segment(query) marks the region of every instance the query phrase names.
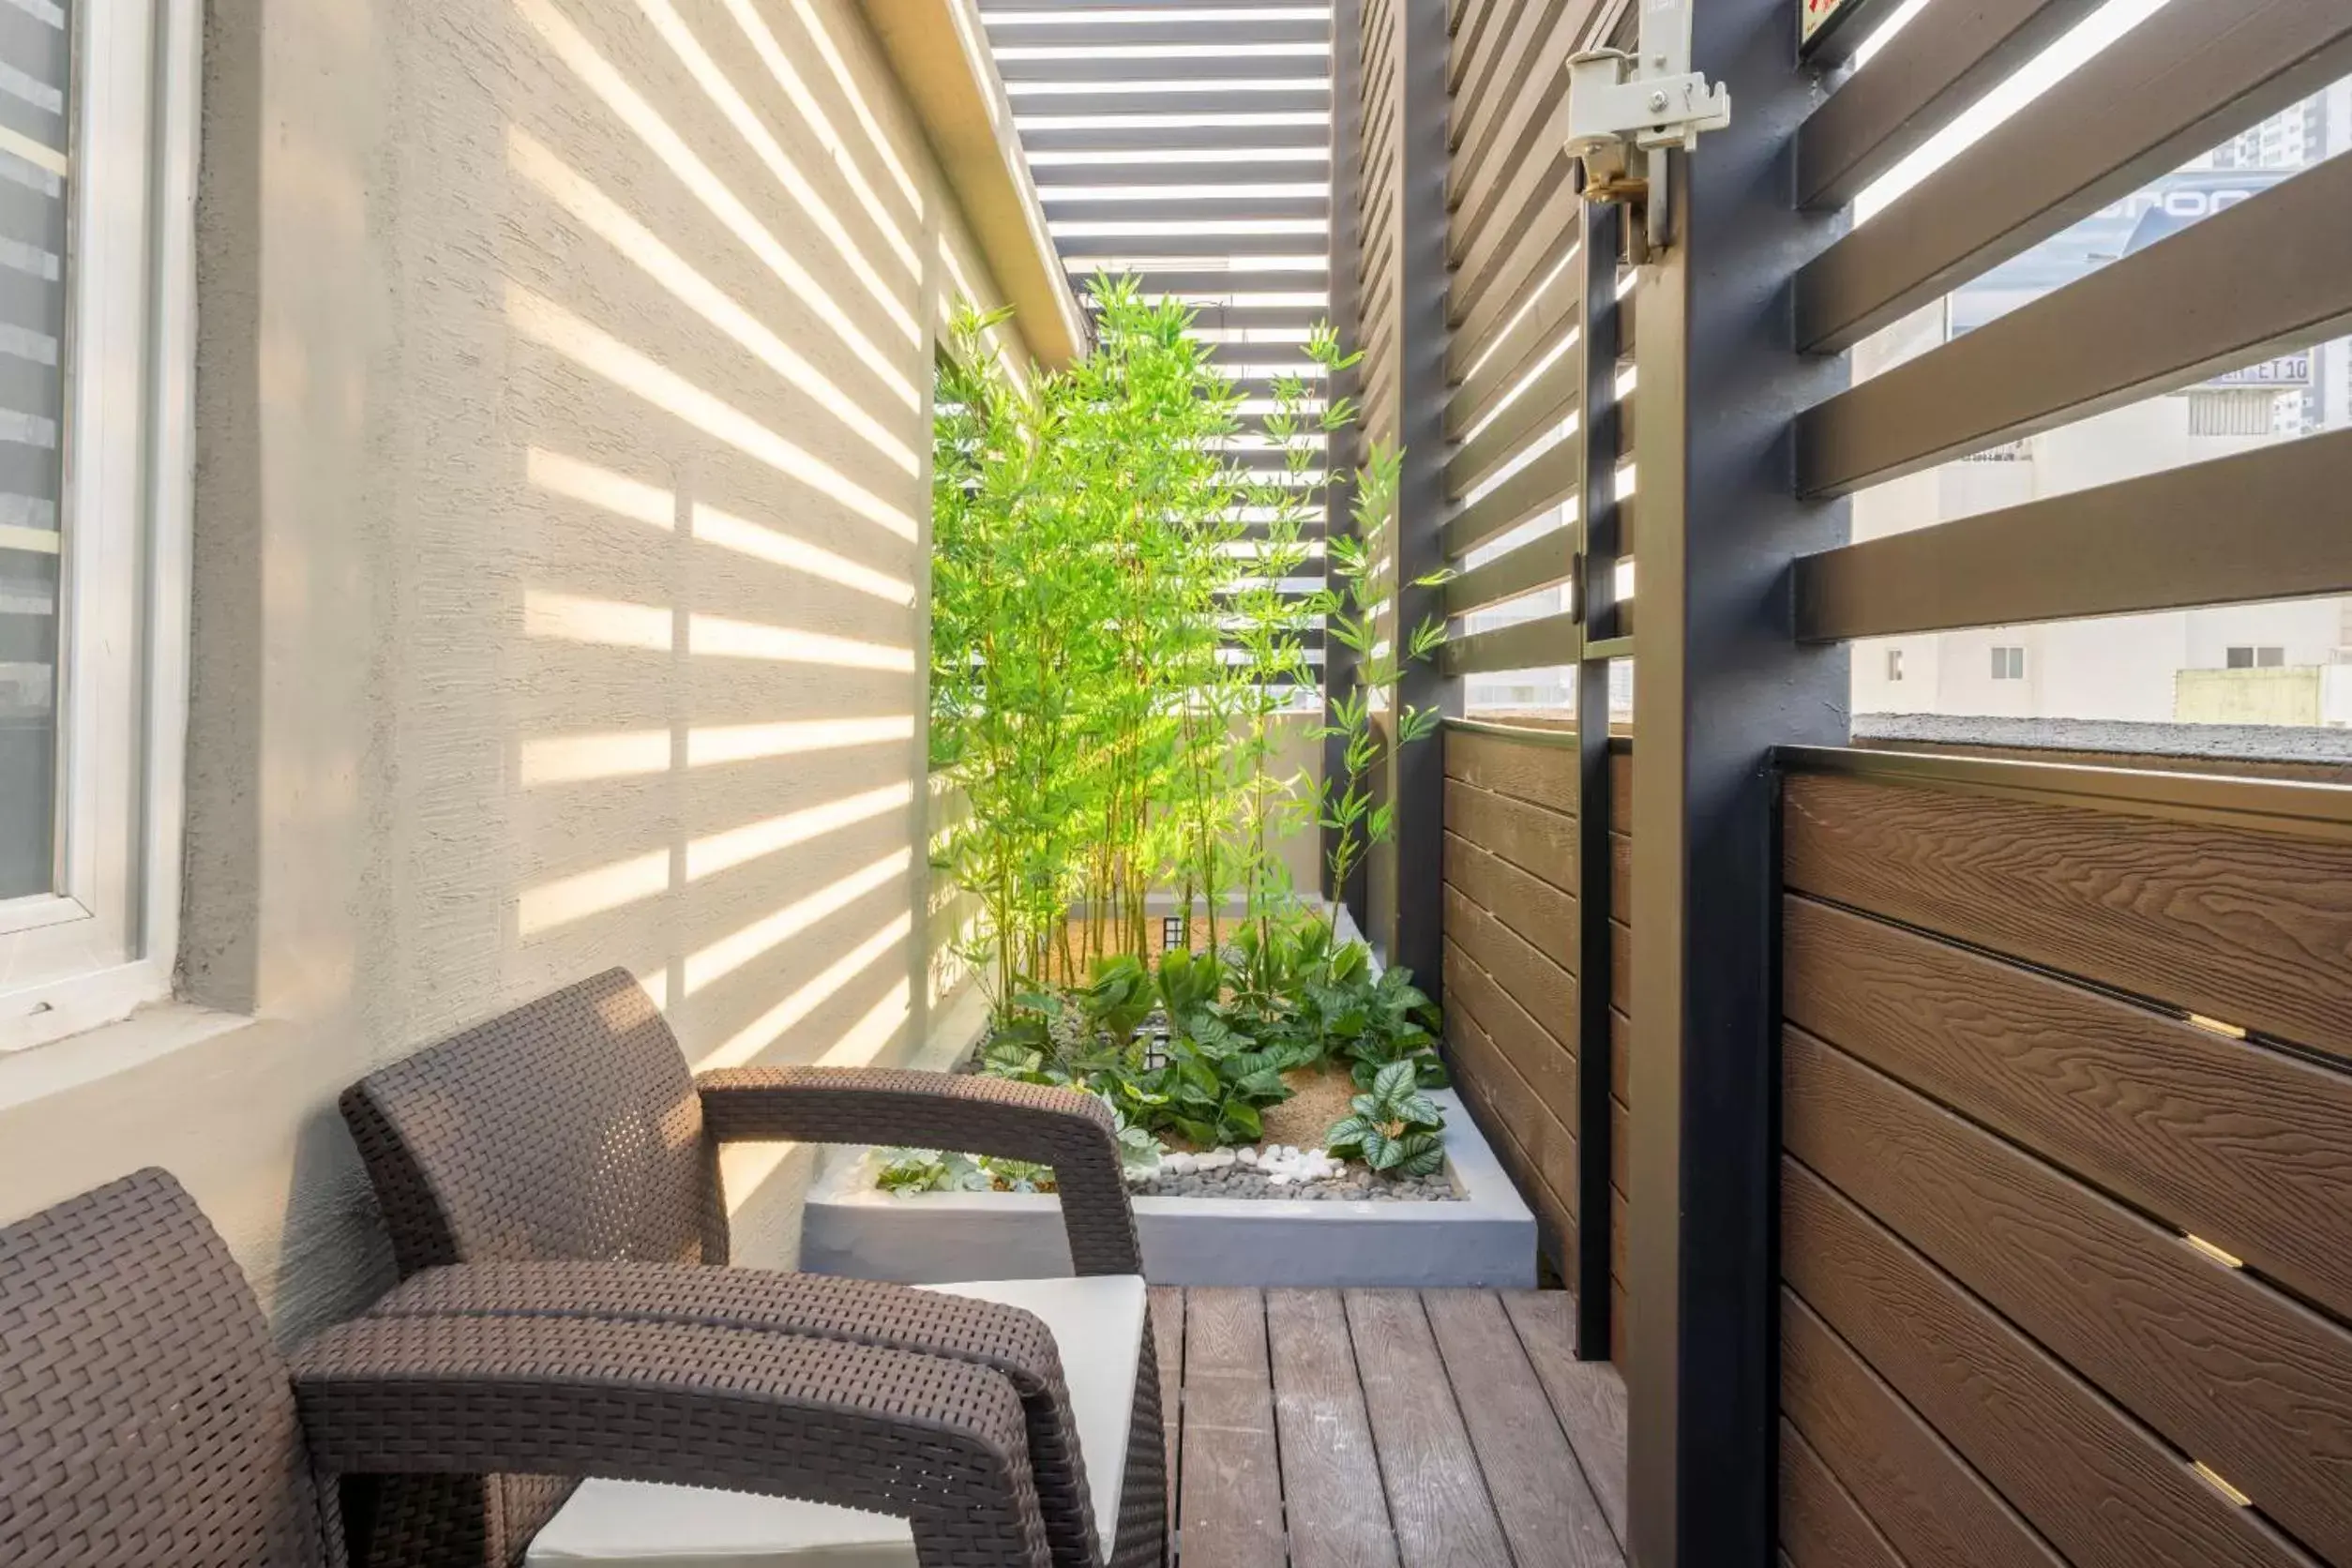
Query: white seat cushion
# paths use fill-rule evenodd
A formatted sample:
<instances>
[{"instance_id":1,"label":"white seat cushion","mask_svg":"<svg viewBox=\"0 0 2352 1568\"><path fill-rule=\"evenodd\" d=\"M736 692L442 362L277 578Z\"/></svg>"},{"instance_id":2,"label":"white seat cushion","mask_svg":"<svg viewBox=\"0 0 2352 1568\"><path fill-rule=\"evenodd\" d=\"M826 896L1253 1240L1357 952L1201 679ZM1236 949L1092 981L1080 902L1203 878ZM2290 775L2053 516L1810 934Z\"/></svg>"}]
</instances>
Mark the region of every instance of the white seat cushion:
<instances>
[{"instance_id":1,"label":"white seat cushion","mask_svg":"<svg viewBox=\"0 0 2352 1568\"><path fill-rule=\"evenodd\" d=\"M642 1565L646 1568L745 1568L789 1564L793 1568L916 1568L912 1534L905 1520L862 1511L737 1492L609 1480L583 1483L528 1548L531 1568ZM1147 1303L1144 1281L1136 1275L935 1284L923 1289L1014 1305L1033 1312L1048 1325L1061 1356L1104 1552L1114 1543Z\"/></svg>"}]
</instances>

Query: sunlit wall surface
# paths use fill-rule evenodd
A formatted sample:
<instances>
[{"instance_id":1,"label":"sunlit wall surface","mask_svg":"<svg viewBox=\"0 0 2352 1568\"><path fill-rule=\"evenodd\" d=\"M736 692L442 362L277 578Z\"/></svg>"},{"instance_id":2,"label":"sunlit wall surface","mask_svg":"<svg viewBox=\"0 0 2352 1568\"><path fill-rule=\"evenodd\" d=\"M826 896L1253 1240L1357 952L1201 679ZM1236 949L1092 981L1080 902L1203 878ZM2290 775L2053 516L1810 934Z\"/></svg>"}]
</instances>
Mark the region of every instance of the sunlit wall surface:
<instances>
[{"instance_id":1,"label":"sunlit wall surface","mask_svg":"<svg viewBox=\"0 0 2352 1568\"><path fill-rule=\"evenodd\" d=\"M216 0L205 56L194 667L184 993L228 1017L213 1037L118 1073L57 1054L48 1098L0 1095L0 1190L28 1206L149 1162L188 1179L288 1319L312 1321L382 1281L378 1232L331 1100L354 1077L503 1008L617 963L649 988L697 1065L901 1061L927 1030L924 644L931 363L950 295L994 292L852 0L474 0L461 5ZM727 1171L742 1260L790 1261L808 1151L741 1150Z\"/></svg>"}]
</instances>

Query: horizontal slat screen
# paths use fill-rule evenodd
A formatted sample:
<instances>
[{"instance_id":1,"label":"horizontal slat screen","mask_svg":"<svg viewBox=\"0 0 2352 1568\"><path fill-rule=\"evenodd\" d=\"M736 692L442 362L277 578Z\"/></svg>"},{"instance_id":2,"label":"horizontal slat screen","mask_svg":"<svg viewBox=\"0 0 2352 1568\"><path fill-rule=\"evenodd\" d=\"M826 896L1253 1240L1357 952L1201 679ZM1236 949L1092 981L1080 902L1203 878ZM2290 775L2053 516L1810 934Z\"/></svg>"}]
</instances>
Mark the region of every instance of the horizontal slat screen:
<instances>
[{"instance_id":1,"label":"horizontal slat screen","mask_svg":"<svg viewBox=\"0 0 2352 1568\"><path fill-rule=\"evenodd\" d=\"M1270 406L1281 376L1305 377L1310 398L1325 395L1304 346L1310 329L1330 317L1333 32L1328 8L1277 2L1238 21L1230 8L1146 0L1032 6L1003 0L981 12L1054 241L1080 294L1098 266L1137 275L1143 294L1186 300L1215 360L1245 398ZM1245 409L1234 465L1260 475L1283 472L1286 455L1265 445L1261 413ZM1291 580L1302 593L1322 582L1320 552L1310 555ZM1324 534L1319 518L1301 531L1310 545ZM1307 635L1311 662L1320 663L1319 631Z\"/></svg>"},{"instance_id":2,"label":"horizontal slat screen","mask_svg":"<svg viewBox=\"0 0 2352 1568\"><path fill-rule=\"evenodd\" d=\"M1820 641L2352 593L2352 535L2338 508L2352 490L2352 431L2336 431L1854 544L1801 561L1796 571L1799 637Z\"/></svg>"},{"instance_id":3,"label":"horizontal slat screen","mask_svg":"<svg viewBox=\"0 0 2352 1568\"><path fill-rule=\"evenodd\" d=\"M1365 354L1359 371L1364 416L1362 430L1367 440L1395 441L1397 428L1397 347L1402 275L1397 199L1401 173L1402 91L1400 0L1364 0L1360 23L1362 114L1357 123L1355 187L1359 202L1357 306L1359 342Z\"/></svg>"},{"instance_id":4,"label":"horizontal slat screen","mask_svg":"<svg viewBox=\"0 0 2352 1568\"><path fill-rule=\"evenodd\" d=\"M2243 780L2200 781L2175 799L2092 770L1977 761L1937 782L1932 764L1847 753L1829 773L1800 765L1785 782L1782 1412L1820 1470L1784 1467L1784 1545L1796 1568L1838 1560L1820 1517L1841 1499L1906 1562L2351 1565L2352 1259L2352 791ZM2191 809L2210 797L2235 803L2226 815Z\"/></svg>"},{"instance_id":5,"label":"horizontal slat screen","mask_svg":"<svg viewBox=\"0 0 2352 1568\"><path fill-rule=\"evenodd\" d=\"M1579 263L1581 173L1561 151L1556 128L1565 107L1567 56L1580 45L1600 8L1591 0L1468 0L1452 41L1446 252L1448 262L1445 432L1452 441L1442 469L1445 553L1462 576L1447 598L1455 638L1444 661L1448 673L1467 679L1470 708L1523 701L1519 693L1541 689L1534 705L1564 709L1568 674L1584 651L1576 601L1576 508L1586 454L1575 435L1588 380L1580 333L1586 269Z\"/></svg>"},{"instance_id":6,"label":"horizontal slat screen","mask_svg":"<svg viewBox=\"0 0 2352 1568\"><path fill-rule=\"evenodd\" d=\"M2100 0L1988 0L1979 5L1931 7L1895 36L1864 70L1856 72L1802 128L1797 143L1799 204L1818 207L1843 206L2040 52L2099 8Z\"/></svg>"},{"instance_id":7,"label":"horizontal slat screen","mask_svg":"<svg viewBox=\"0 0 2352 1568\"><path fill-rule=\"evenodd\" d=\"M1573 663L1581 656L1580 629L1573 614L1564 611L1513 620L1493 629L1456 636L1443 649L1442 667L1449 675L1469 676L1493 671L1521 671Z\"/></svg>"},{"instance_id":8,"label":"horizontal slat screen","mask_svg":"<svg viewBox=\"0 0 2352 1568\"><path fill-rule=\"evenodd\" d=\"M2075 70L2058 90L2043 94L1919 183L1879 219L1860 226L1796 273L1798 345L1808 353L1839 350L2024 250L2352 69L2352 9L2306 0L2252 0L2244 4L2164 6Z\"/></svg>"},{"instance_id":9,"label":"horizontal slat screen","mask_svg":"<svg viewBox=\"0 0 2352 1568\"><path fill-rule=\"evenodd\" d=\"M1445 988L1448 1047L1466 1102L1491 1134L1516 1184L1538 1213L1548 1255L1569 1274L1578 1229L1577 1177L1579 906L1577 752L1576 732L1562 729L1450 726L1445 732ZM1608 983L1614 1002L1610 1074L1612 1274L1622 1300L1628 1014L1623 957L1631 838L1612 833L1611 886L1615 940ZM1611 822L1630 822L1631 757L1621 748L1610 759ZM1622 1312L1612 1314L1614 1332L1621 1336Z\"/></svg>"},{"instance_id":10,"label":"horizontal slat screen","mask_svg":"<svg viewBox=\"0 0 2352 1568\"><path fill-rule=\"evenodd\" d=\"M1571 734L1544 731L1520 738L1455 730L1445 734L1445 982L1447 1038L1466 1099L1500 1136L1498 1146L1541 1220L1549 1255L1559 1263L1573 1257L1576 1220L1576 882L1575 824L1577 757Z\"/></svg>"},{"instance_id":11,"label":"horizontal slat screen","mask_svg":"<svg viewBox=\"0 0 2352 1568\"><path fill-rule=\"evenodd\" d=\"M2352 324L2352 159L2334 158L1840 394L1798 420L1798 488L1807 493L1835 493L1888 479L2197 381L2245 363L2322 341Z\"/></svg>"}]
</instances>

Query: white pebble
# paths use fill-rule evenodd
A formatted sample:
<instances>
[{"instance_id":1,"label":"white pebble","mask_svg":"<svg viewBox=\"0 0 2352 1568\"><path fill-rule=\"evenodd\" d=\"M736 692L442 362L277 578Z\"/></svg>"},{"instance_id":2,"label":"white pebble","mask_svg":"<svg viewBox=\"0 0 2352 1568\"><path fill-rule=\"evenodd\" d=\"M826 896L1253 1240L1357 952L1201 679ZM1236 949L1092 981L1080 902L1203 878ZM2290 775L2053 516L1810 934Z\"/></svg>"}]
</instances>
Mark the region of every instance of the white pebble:
<instances>
[{"instance_id":1,"label":"white pebble","mask_svg":"<svg viewBox=\"0 0 2352 1568\"><path fill-rule=\"evenodd\" d=\"M1244 1148L1238 1151L1235 1157L1240 1165L1255 1167L1259 1163L1259 1152L1251 1148Z\"/></svg>"}]
</instances>

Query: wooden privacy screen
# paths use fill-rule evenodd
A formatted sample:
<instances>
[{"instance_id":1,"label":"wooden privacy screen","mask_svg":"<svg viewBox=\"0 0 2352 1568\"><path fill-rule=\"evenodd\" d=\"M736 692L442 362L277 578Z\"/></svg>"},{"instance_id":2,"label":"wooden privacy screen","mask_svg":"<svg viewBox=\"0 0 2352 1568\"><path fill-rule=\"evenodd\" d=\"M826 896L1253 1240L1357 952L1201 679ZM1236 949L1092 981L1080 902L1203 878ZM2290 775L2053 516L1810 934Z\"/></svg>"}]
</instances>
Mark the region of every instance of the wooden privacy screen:
<instances>
[{"instance_id":1,"label":"wooden privacy screen","mask_svg":"<svg viewBox=\"0 0 2352 1568\"><path fill-rule=\"evenodd\" d=\"M1581 657L1587 632L1565 593L1553 604L1528 598L1571 582L1582 556L1618 554L1613 536L1596 553L1580 535L1580 496L1590 493L1587 473L1614 467L1614 422L1596 447L1583 415L1589 400L1587 346L1601 337L1599 407L1614 410L1616 256L1581 257L1581 178L1556 134L1565 93L1564 62L1594 18L1595 0L1460 0L1447 53L1445 345L1441 430L1447 445L1439 477L1443 512L1440 546L1446 563L1461 569L1444 591L1445 613L1459 618L1521 600L1509 623L1455 637L1443 656L1450 675L1572 665ZM1587 313L1595 308L1608 314L1607 331L1595 334ZM1586 298L1590 279L1602 279L1597 300Z\"/></svg>"},{"instance_id":2,"label":"wooden privacy screen","mask_svg":"<svg viewBox=\"0 0 2352 1568\"><path fill-rule=\"evenodd\" d=\"M1404 96L1400 0L1364 0L1355 38L1360 54L1353 81L1360 94L1354 123L1356 137L1352 191L1356 199L1354 290L1356 345L1364 355L1359 374L1364 439L1395 441L1398 424L1398 342L1402 313L1403 263L1399 224Z\"/></svg>"},{"instance_id":3,"label":"wooden privacy screen","mask_svg":"<svg viewBox=\"0 0 2352 1568\"><path fill-rule=\"evenodd\" d=\"M1577 1130L1581 1124L1578 1023L1580 915L1576 735L1571 731L1530 729L1517 733L1455 728L1445 733L1444 984L1447 1043L1462 1093L1536 1213L1547 1256L1572 1279L1579 1228ZM1612 1355L1623 1322L1627 998L1629 838L1612 833L1608 900L1591 913L1612 922L1610 990L1615 1041L1609 1082L1612 1168L1609 1229L1616 1295ZM1630 757L1621 750L1611 758L1612 822L1629 822Z\"/></svg>"},{"instance_id":4,"label":"wooden privacy screen","mask_svg":"<svg viewBox=\"0 0 2352 1568\"><path fill-rule=\"evenodd\" d=\"M1782 1545L1791 1564L2352 1567L2352 809L2329 787L2240 781L2128 785L2135 799L2099 798L2122 775L2029 764L1848 759L1836 773L1794 771L1785 786Z\"/></svg>"}]
</instances>

